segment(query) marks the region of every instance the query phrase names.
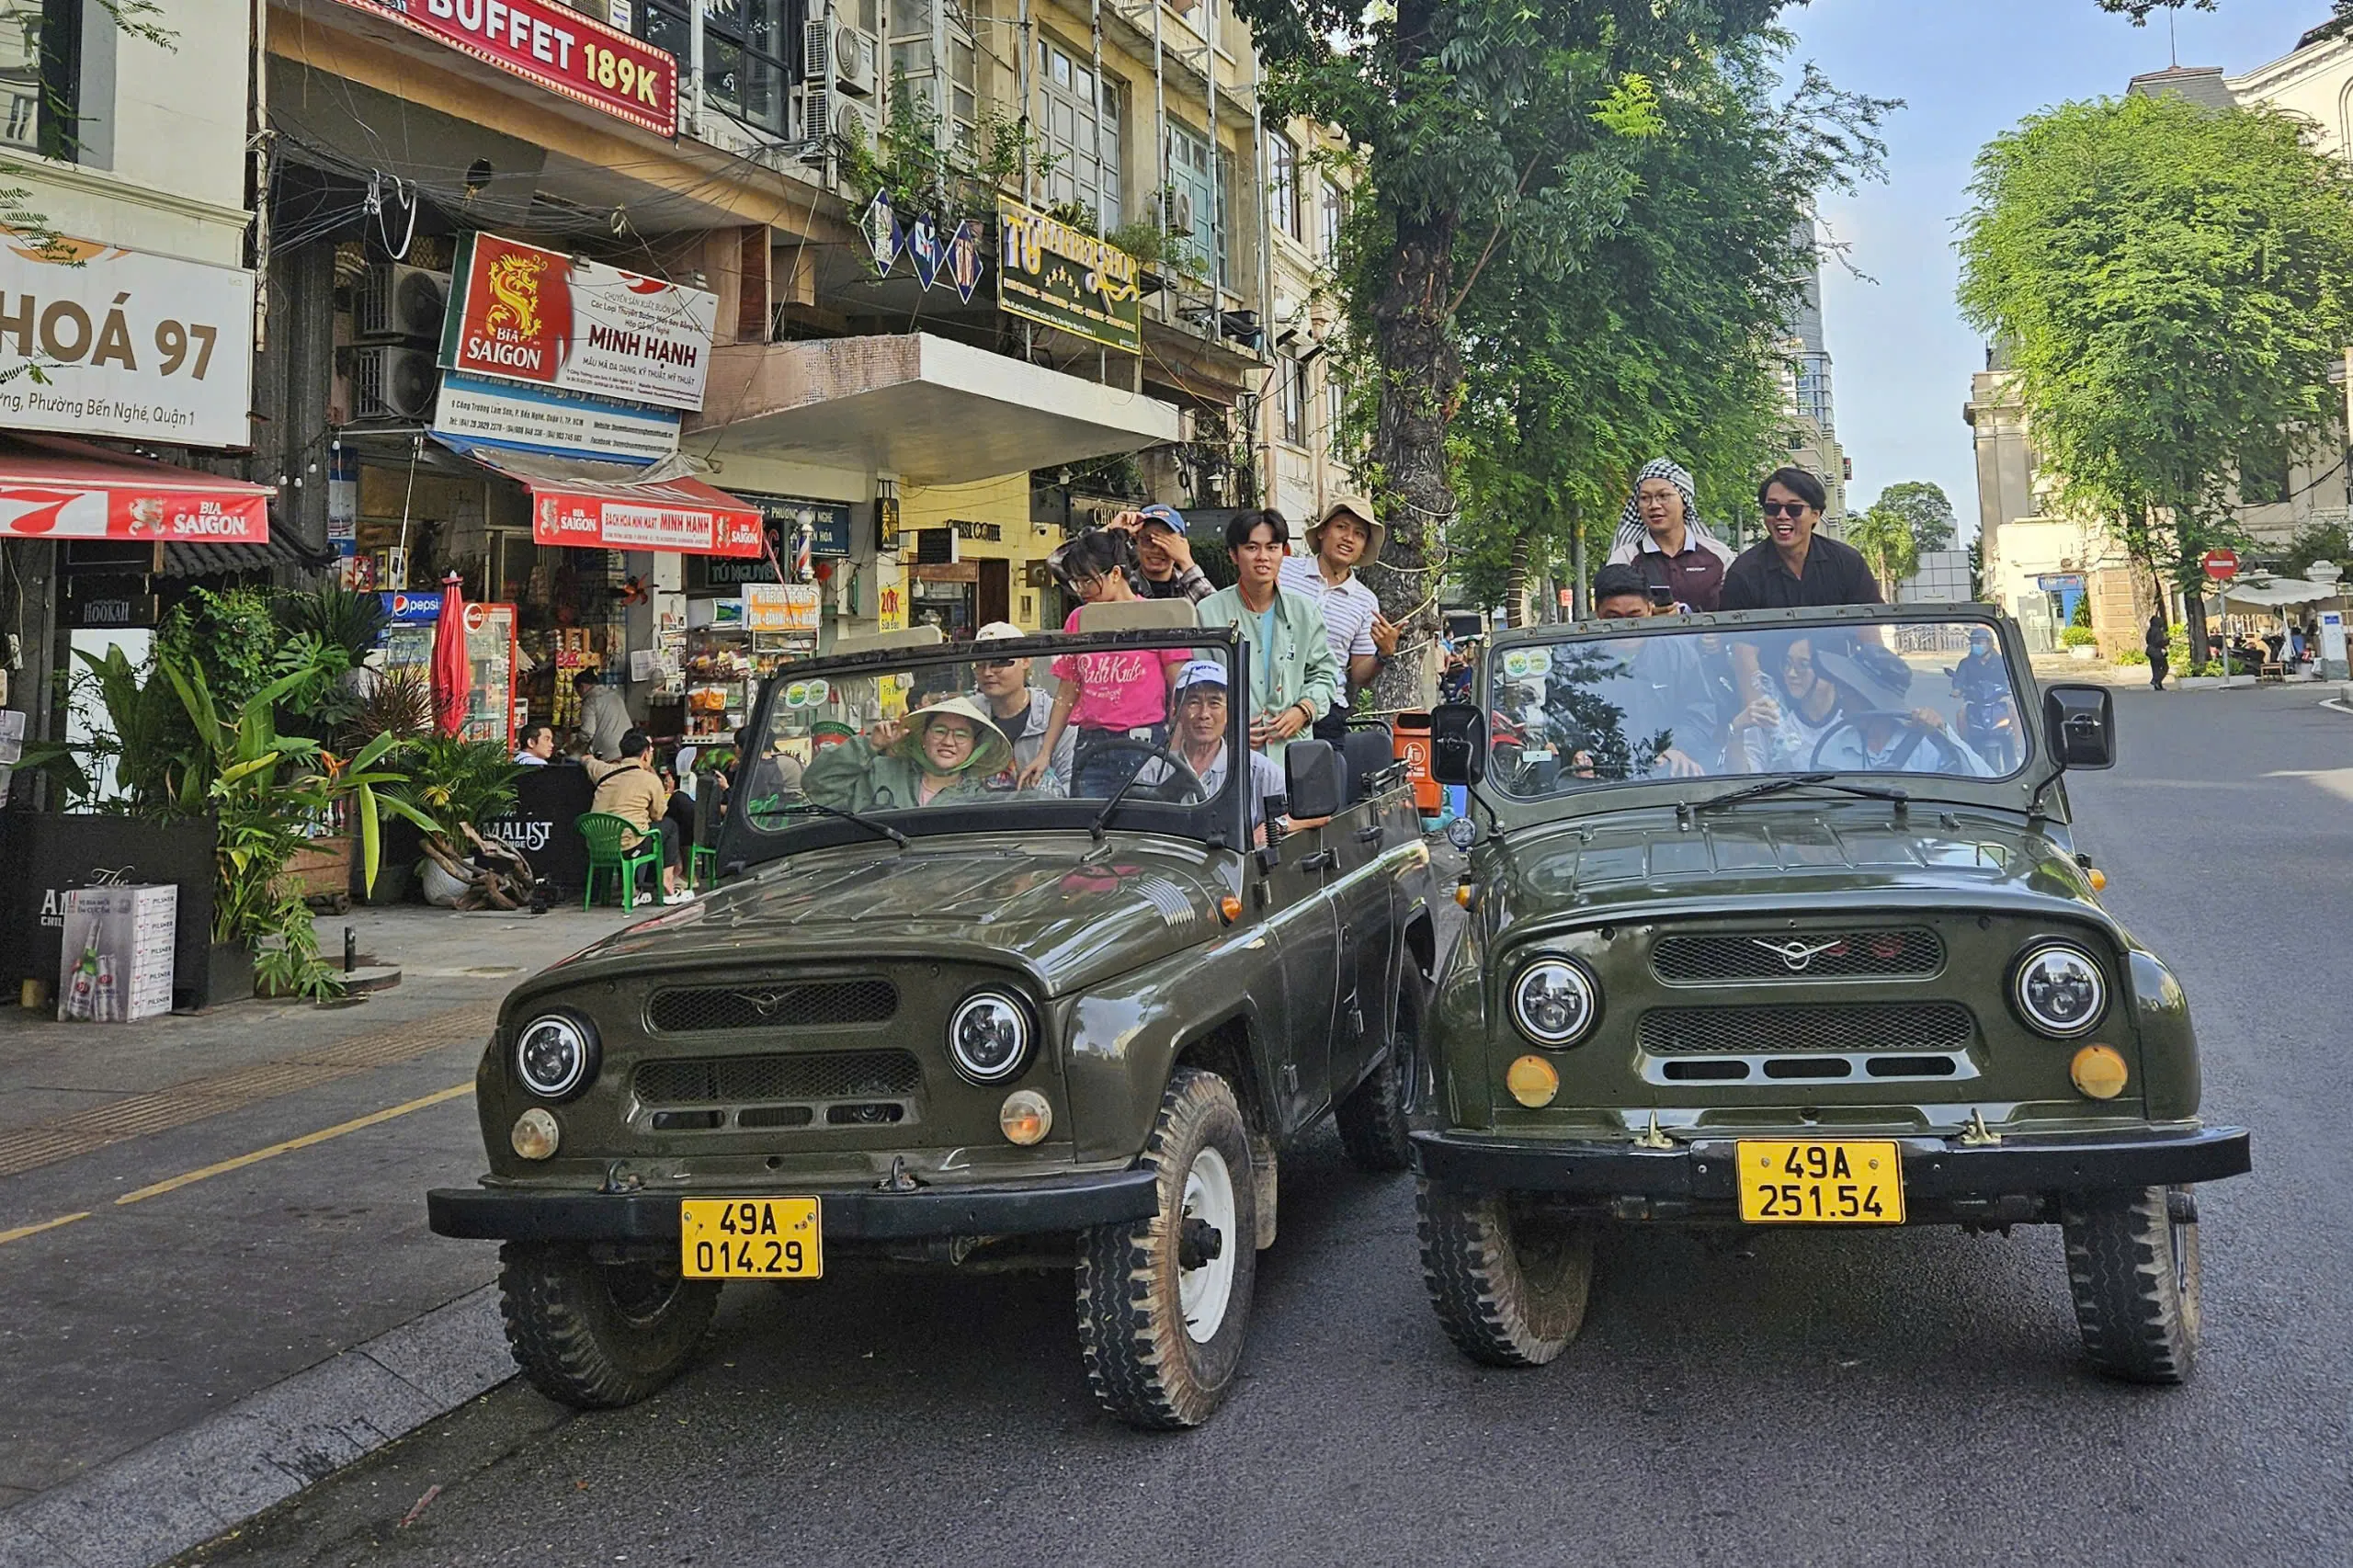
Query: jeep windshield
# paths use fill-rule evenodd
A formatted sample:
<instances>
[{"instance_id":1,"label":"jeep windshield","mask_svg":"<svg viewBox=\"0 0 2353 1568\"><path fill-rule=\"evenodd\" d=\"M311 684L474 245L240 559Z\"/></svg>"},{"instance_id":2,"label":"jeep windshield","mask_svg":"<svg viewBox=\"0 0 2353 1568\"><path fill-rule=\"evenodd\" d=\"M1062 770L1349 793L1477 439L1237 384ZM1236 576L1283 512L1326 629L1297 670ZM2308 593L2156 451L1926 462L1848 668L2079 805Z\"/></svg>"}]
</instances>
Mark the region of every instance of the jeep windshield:
<instances>
[{"instance_id":1,"label":"jeep windshield","mask_svg":"<svg viewBox=\"0 0 2353 1568\"><path fill-rule=\"evenodd\" d=\"M1173 833L1211 842L1237 843L1255 827L1278 773L1247 758L1241 705L1233 697L1234 640L1231 631L1208 629L1045 636L872 653L789 665L771 677L731 775L724 858L759 860L817 844L858 841L903 849L925 835L1001 832L1010 836L1062 829Z\"/></svg>"},{"instance_id":2,"label":"jeep windshield","mask_svg":"<svg viewBox=\"0 0 2353 1568\"><path fill-rule=\"evenodd\" d=\"M1848 617L1836 624L1768 627L1683 623L1620 635L1566 633L1554 640L1510 642L1490 656L1488 782L1506 797L1530 800L1633 782L1788 778L1794 788L1811 776L1927 776L1987 780L2014 777L2027 761L2016 686L1997 630L1985 620L1858 622Z\"/></svg>"}]
</instances>

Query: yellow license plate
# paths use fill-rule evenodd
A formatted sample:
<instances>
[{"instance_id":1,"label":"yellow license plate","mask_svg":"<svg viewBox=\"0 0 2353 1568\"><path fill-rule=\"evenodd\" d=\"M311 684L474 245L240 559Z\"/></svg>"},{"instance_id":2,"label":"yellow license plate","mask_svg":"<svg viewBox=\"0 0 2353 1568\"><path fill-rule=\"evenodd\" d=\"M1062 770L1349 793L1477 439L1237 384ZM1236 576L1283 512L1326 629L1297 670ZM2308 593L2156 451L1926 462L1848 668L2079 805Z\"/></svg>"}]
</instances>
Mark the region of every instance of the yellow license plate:
<instances>
[{"instance_id":1,"label":"yellow license plate","mask_svg":"<svg viewBox=\"0 0 2353 1568\"><path fill-rule=\"evenodd\" d=\"M1900 1150L1894 1142L1819 1141L1743 1141L1736 1144L1740 1218L1747 1223L1894 1224L1904 1220Z\"/></svg>"},{"instance_id":2,"label":"yellow license plate","mask_svg":"<svg viewBox=\"0 0 2353 1568\"><path fill-rule=\"evenodd\" d=\"M680 1200L682 1273L688 1278L813 1278L823 1276L820 1200L814 1197Z\"/></svg>"}]
</instances>

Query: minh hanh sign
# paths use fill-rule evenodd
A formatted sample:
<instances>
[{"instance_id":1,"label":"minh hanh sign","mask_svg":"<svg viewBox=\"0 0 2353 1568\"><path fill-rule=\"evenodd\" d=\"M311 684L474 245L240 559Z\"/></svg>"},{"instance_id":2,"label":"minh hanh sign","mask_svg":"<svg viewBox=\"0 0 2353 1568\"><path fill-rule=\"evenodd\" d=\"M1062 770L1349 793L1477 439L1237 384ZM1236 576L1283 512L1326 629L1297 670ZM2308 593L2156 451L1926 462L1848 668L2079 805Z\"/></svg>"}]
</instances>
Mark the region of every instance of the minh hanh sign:
<instances>
[{"instance_id":1,"label":"minh hanh sign","mask_svg":"<svg viewBox=\"0 0 2353 1568\"><path fill-rule=\"evenodd\" d=\"M717 313L716 294L487 233L464 235L459 247L438 361L445 370L535 384L579 394L695 411L702 405Z\"/></svg>"}]
</instances>

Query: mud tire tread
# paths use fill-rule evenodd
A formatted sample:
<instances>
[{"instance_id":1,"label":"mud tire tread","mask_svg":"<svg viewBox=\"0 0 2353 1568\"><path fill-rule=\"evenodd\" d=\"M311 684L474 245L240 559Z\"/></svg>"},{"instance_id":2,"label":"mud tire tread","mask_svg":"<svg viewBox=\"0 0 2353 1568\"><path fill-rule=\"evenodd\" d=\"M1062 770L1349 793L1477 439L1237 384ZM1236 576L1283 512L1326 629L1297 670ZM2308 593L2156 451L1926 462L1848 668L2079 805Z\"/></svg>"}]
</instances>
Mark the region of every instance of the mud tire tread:
<instances>
[{"instance_id":1,"label":"mud tire tread","mask_svg":"<svg viewBox=\"0 0 2353 1568\"><path fill-rule=\"evenodd\" d=\"M508 1241L500 1247L501 1311L509 1348L527 1380L548 1398L577 1409L614 1409L639 1403L670 1382L698 1351L710 1323L721 1290L719 1280L686 1280L645 1326L628 1322L612 1298L601 1267L575 1244Z\"/></svg>"},{"instance_id":2,"label":"mud tire tread","mask_svg":"<svg viewBox=\"0 0 2353 1568\"><path fill-rule=\"evenodd\" d=\"M1515 1240L1506 1195L1425 1180L1417 1187L1418 1230L1425 1284L1445 1333L1465 1356L1485 1366L1529 1369L1547 1364L1563 1353L1582 1327L1590 1291L1595 1236L1591 1226L1579 1226L1571 1233L1563 1278L1550 1288L1539 1287L1524 1271Z\"/></svg>"},{"instance_id":3,"label":"mud tire tread","mask_svg":"<svg viewBox=\"0 0 2353 1568\"><path fill-rule=\"evenodd\" d=\"M1334 1120L1345 1154L1358 1171L1386 1175L1409 1169L1410 1142L1408 1136L1415 1074L1419 1072L1422 1019L1426 1017L1424 987L1417 973L1409 968L1400 984L1400 1028L1395 1033L1381 1064L1336 1106Z\"/></svg>"},{"instance_id":4,"label":"mud tire tread","mask_svg":"<svg viewBox=\"0 0 2353 1568\"><path fill-rule=\"evenodd\" d=\"M1215 1073L1180 1067L1171 1075L1142 1162L1160 1177L1160 1212L1142 1221L1096 1227L1081 1235L1075 1283L1079 1338L1091 1389L1104 1410L1131 1426L1147 1430L1177 1430L1199 1426L1214 1413L1233 1386L1246 1335L1255 1275L1256 1190L1248 1131L1231 1086ZM1235 1234L1225 1241L1237 1254L1225 1318L1208 1346L1193 1345L1177 1307L1173 1217L1180 1214L1186 1177L1201 1145L1214 1142L1225 1157L1234 1183Z\"/></svg>"},{"instance_id":5,"label":"mud tire tread","mask_svg":"<svg viewBox=\"0 0 2353 1568\"><path fill-rule=\"evenodd\" d=\"M2062 1199L2062 1221L2067 1272L2082 1342L2088 1363L2103 1375L2141 1384L2177 1385L2188 1381L2195 1371L2200 1330L2196 1221L2184 1225L2182 1240L2188 1253L2184 1278L2177 1277L2176 1238L2170 1218L2168 1188L2157 1187L2123 1191L2074 1193Z\"/></svg>"}]
</instances>

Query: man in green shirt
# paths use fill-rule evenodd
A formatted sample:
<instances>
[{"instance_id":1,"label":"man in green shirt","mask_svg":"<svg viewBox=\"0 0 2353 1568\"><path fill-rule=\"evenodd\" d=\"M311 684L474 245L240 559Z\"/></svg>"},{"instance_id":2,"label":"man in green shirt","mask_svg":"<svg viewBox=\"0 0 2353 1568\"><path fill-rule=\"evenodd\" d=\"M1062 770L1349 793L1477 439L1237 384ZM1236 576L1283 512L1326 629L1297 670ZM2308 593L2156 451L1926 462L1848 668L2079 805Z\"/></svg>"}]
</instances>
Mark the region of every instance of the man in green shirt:
<instances>
[{"instance_id":1,"label":"man in green shirt","mask_svg":"<svg viewBox=\"0 0 2353 1568\"><path fill-rule=\"evenodd\" d=\"M1244 637L1251 745L1279 765L1288 743L1334 707L1341 692L1341 676L1320 608L1310 597L1280 589L1280 569L1290 543L1290 530L1279 511L1263 510L1237 514L1227 525L1226 540L1237 583L1199 602L1195 612L1201 626L1239 626Z\"/></svg>"}]
</instances>

